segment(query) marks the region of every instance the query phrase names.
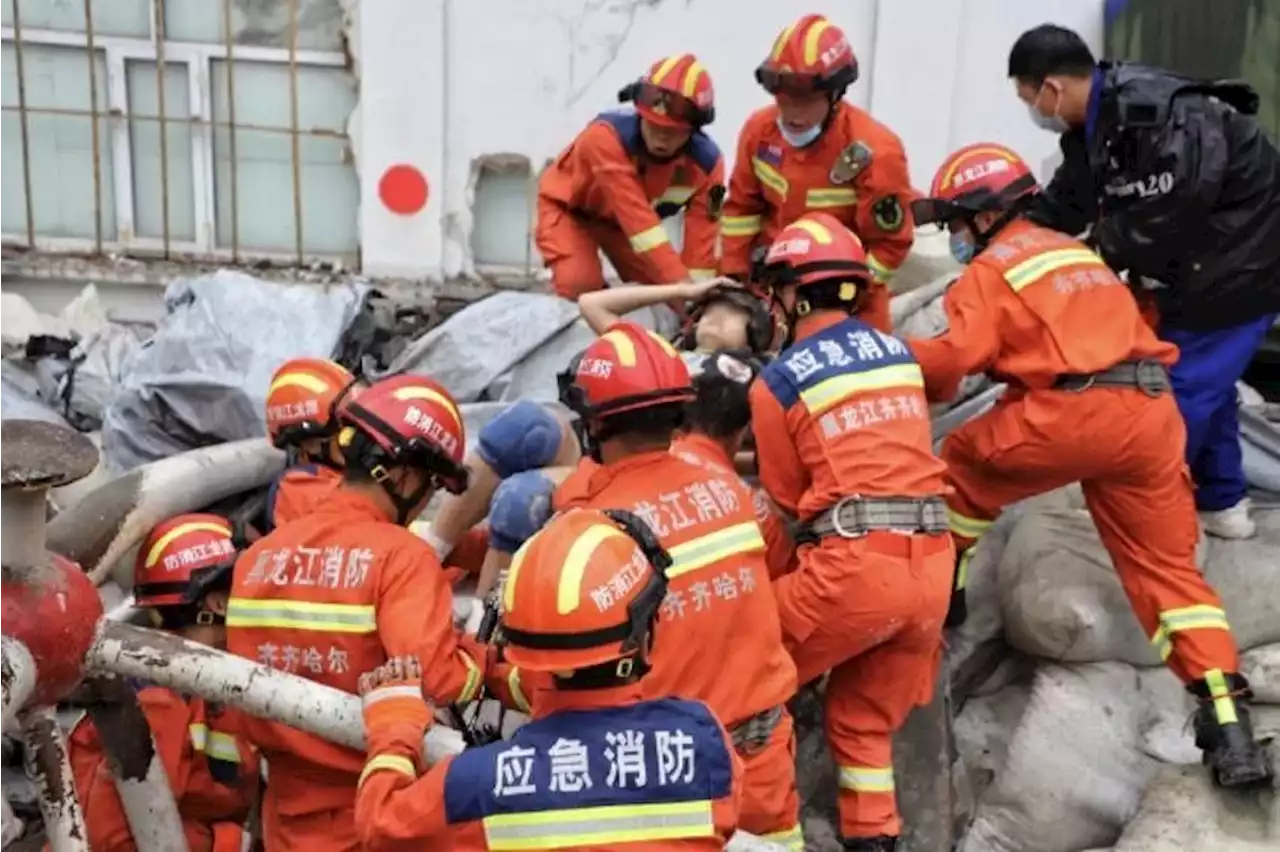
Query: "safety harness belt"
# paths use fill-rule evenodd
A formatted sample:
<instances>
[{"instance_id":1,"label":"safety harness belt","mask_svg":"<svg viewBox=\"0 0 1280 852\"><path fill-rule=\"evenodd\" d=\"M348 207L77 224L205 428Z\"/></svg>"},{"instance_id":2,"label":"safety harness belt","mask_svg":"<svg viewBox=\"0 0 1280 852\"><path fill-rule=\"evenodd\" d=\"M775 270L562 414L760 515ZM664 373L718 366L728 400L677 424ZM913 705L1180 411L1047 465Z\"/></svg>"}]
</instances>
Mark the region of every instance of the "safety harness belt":
<instances>
[{"instance_id":1,"label":"safety harness belt","mask_svg":"<svg viewBox=\"0 0 1280 852\"><path fill-rule=\"evenodd\" d=\"M1129 387L1136 388L1151 397L1156 397L1171 390L1171 384L1167 368L1158 362L1144 359L1125 361L1105 370L1090 374L1067 374L1059 376L1052 387L1056 389L1078 392L1093 387Z\"/></svg>"},{"instance_id":2,"label":"safety harness belt","mask_svg":"<svg viewBox=\"0 0 1280 852\"><path fill-rule=\"evenodd\" d=\"M832 508L816 516L808 526L807 532L815 537L839 536L845 538L859 537L873 531L896 531L910 533L944 533L949 531L945 501L941 497L931 496L923 498L886 497L882 498L844 498Z\"/></svg>"}]
</instances>

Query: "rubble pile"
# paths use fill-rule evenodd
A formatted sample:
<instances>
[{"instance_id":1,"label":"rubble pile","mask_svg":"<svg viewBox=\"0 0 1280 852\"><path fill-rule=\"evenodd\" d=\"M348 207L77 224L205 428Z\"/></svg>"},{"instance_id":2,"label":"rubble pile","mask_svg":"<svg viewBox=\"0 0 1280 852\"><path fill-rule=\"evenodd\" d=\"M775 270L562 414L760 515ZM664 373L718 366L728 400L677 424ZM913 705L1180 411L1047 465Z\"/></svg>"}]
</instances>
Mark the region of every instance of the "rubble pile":
<instances>
[{"instance_id":1,"label":"rubble pile","mask_svg":"<svg viewBox=\"0 0 1280 852\"><path fill-rule=\"evenodd\" d=\"M969 620L949 636L946 666L935 701L909 723L896 754L908 850L994 852L1112 849L1122 852L1274 849L1280 837L1280 808L1273 794L1226 795L1209 787L1190 730L1191 701L1154 652L1132 614L1076 487L1069 487L1010 508L983 541L970 569ZM100 437L105 465L91 477L52 495L51 547L63 530L81 530L107 515L101 502L122 493L146 510L110 529L96 530L90 550L71 554L96 578L128 583L129 550L155 519L258 490L284 462L265 442L261 414L270 375L279 361L299 355L334 357L372 377L400 371L430 374L460 400L471 438L505 404L522 397L556 405L555 373L592 339L574 305L544 294L504 292L473 303L444 321L419 305L401 310L361 282L330 288L286 287L228 271L171 284L166 293L167 316L154 331L109 320L91 286L59 317L40 316L18 296L3 296L3 416L65 424ZM1256 698L1255 724L1261 737L1280 733L1280 495L1261 490L1254 496L1259 535L1251 541L1201 541L1201 567L1224 599ZM839 849L834 828L835 776L821 733L820 705L808 690L795 699L805 829L810 849ZM926 238L895 286L894 321L908 335L931 336L945 328L940 299L954 270L942 241ZM1242 391L1247 474L1258 489L1280 489L1280 413L1247 388ZM1003 388L979 376L967 381L957 402L934 412L936 438L993 403ZM18 751L5 739L5 791L21 816L33 817L32 792L10 765ZM662 332L674 331L675 315L659 307L629 317ZM200 465L203 492L163 483L194 479L183 465Z\"/></svg>"}]
</instances>

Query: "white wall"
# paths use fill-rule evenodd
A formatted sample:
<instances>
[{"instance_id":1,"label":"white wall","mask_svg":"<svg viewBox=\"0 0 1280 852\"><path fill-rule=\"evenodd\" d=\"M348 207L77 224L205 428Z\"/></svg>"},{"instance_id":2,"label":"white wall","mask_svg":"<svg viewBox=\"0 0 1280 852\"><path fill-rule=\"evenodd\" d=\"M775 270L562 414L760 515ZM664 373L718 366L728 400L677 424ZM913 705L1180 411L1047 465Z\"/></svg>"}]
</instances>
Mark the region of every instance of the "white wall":
<instances>
[{"instance_id":1,"label":"white wall","mask_svg":"<svg viewBox=\"0 0 1280 852\"><path fill-rule=\"evenodd\" d=\"M447 277L475 274L472 234L480 226L479 241L509 259L524 257L531 217L530 178L510 167L524 162L534 175L598 112L615 106L617 90L662 56L691 50L710 70L716 87L718 119L709 132L731 158L738 129L750 111L768 102L751 75L780 29L805 11L825 14L847 31L864 72L850 99L872 112L904 138L916 187L926 188L936 166L950 149L987 138L1009 144L1041 168L1056 151L1055 138L1033 127L1004 74L1008 48L1022 30L1048 19L1078 29L1096 46L1102 39L1102 0L814 0L784 4L774 0L363 0L353 35L360 61L361 107L351 129L358 142L362 180L362 260L366 273ZM397 161L415 165L428 176L432 193L425 210L410 216L392 215L377 199L377 178ZM479 166L487 161L499 167L478 192Z\"/></svg>"}]
</instances>

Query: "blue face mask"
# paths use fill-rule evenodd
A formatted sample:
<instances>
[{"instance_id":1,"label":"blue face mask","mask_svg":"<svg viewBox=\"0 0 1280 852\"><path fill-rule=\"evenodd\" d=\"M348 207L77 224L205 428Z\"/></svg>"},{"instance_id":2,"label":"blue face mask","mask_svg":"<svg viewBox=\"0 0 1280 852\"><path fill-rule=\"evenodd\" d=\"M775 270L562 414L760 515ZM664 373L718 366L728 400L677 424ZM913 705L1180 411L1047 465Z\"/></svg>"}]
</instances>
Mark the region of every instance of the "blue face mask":
<instances>
[{"instance_id":1,"label":"blue face mask","mask_svg":"<svg viewBox=\"0 0 1280 852\"><path fill-rule=\"evenodd\" d=\"M963 265L967 265L974 259L976 252L976 245L963 233L950 233L949 244L950 252L955 260Z\"/></svg>"},{"instance_id":2,"label":"blue face mask","mask_svg":"<svg viewBox=\"0 0 1280 852\"><path fill-rule=\"evenodd\" d=\"M822 131L822 124L820 123L798 134L788 129L783 122L780 115L776 120L777 127L790 146L797 148L803 148L811 144L818 139Z\"/></svg>"}]
</instances>

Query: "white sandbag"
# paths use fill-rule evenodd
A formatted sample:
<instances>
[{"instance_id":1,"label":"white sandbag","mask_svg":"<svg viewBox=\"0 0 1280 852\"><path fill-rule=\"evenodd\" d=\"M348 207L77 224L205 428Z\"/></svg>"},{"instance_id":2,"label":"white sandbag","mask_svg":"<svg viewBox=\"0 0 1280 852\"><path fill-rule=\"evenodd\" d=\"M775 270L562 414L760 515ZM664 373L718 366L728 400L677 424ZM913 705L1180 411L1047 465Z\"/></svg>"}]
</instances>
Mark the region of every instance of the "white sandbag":
<instances>
[{"instance_id":1,"label":"white sandbag","mask_svg":"<svg viewBox=\"0 0 1280 852\"><path fill-rule=\"evenodd\" d=\"M1122 661L1141 666L1160 665L1160 657L1137 622L1087 512L1044 509L1027 515L1016 526L1000 565L1001 607L1009 643L1023 652L1056 660L1077 662ZM1201 540L1203 573L1222 598L1237 641L1243 650L1280 640L1280 561L1274 557L1280 545L1280 511L1256 511L1260 535L1249 541Z\"/></svg>"},{"instance_id":2,"label":"white sandbag","mask_svg":"<svg viewBox=\"0 0 1280 852\"><path fill-rule=\"evenodd\" d=\"M1196 709L1196 702L1179 679L1165 666L1137 670L1140 709L1139 738L1143 752L1162 763L1183 764L1200 764L1203 754L1196 746L1191 721Z\"/></svg>"},{"instance_id":3,"label":"white sandbag","mask_svg":"<svg viewBox=\"0 0 1280 852\"><path fill-rule=\"evenodd\" d=\"M955 720L954 729L956 748L969 777L971 786L979 800L1005 766L1013 731L1017 730L1031 697L1031 683L1023 681L1010 683L998 691L984 695L975 695L968 700Z\"/></svg>"},{"instance_id":4,"label":"white sandbag","mask_svg":"<svg viewBox=\"0 0 1280 852\"><path fill-rule=\"evenodd\" d=\"M1275 793L1229 792L1214 787L1206 770L1199 766L1164 766L1151 778L1137 813L1127 826L1114 848L1114 852L1273 852L1280 843L1280 798ZM1261 738L1274 737L1280 732L1280 707L1255 707L1253 715L1255 731Z\"/></svg>"},{"instance_id":5,"label":"white sandbag","mask_svg":"<svg viewBox=\"0 0 1280 852\"><path fill-rule=\"evenodd\" d=\"M980 800L977 815L960 847L961 852L1066 852L1113 843L1138 806L1145 783L1157 763L1141 752L1138 732L1143 716L1137 679L1133 667L1112 663L1067 667L1044 663L1036 672L1024 713L1009 737L1006 760Z\"/></svg>"},{"instance_id":6,"label":"white sandbag","mask_svg":"<svg viewBox=\"0 0 1280 852\"><path fill-rule=\"evenodd\" d=\"M1249 682L1256 702L1275 704L1280 704L1280 642L1257 647L1245 652L1241 660L1241 672ZM1280 612L1275 616L1280 619Z\"/></svg>"},{"instance_id":7,"label":"white sandbag","mask_svg":"<svg viewBox=\"0 0 1280 852\"><path fill-rule=\"evenodd\" d=\"M889 288L894 295L915 291L944 275L954 276L963 269L950 253L949 233L935 226L930 225L917 228L911 250L906 259L889 281Z\"/></svg>"}]
</instances>

